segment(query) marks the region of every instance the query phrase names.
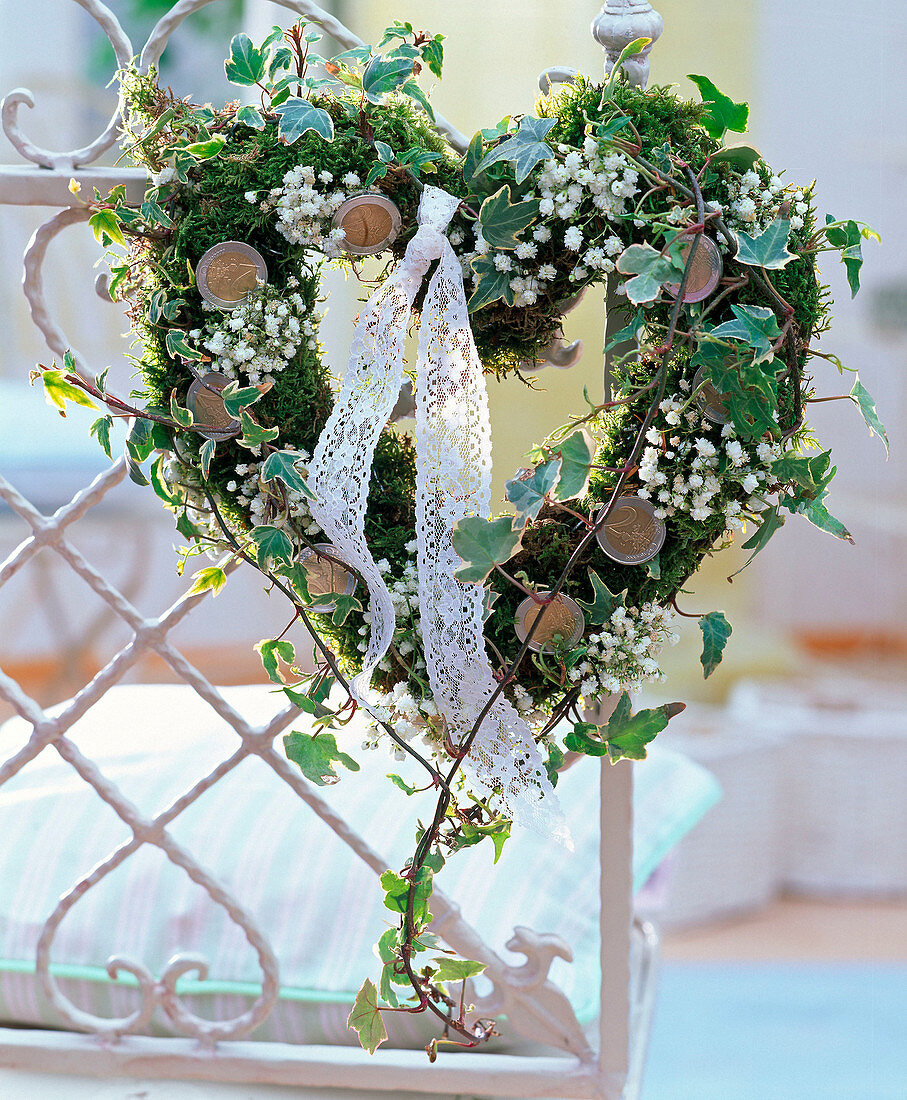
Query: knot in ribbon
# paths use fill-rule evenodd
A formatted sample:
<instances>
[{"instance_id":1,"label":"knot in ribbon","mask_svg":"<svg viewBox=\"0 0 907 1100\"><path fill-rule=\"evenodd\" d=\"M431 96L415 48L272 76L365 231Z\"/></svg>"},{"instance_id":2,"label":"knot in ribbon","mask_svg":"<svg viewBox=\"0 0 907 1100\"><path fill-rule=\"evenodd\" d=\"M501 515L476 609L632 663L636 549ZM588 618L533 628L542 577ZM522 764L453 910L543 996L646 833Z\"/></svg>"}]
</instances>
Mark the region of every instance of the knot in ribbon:
<instances>
[{"instance_id":1,"label":"knot in ribbon","mask_svg":"<svg viewBox=\"0 0 907 1100\"><path fill-rule=\"evenodd\" d=\"M402 378L404 345L415 296L432 262L439 259L423 304L416 375L416 531L420 618L429 685L453 744L463 744L487 708L464 764L472 784L487 795L496 795L507 816L540 830L566 836L555 797L532 732L497 686L484 646L484 589L455 579L454 572L462 563L452 546L452 527L461 517L490 515L491 437L484 377L470 327L461 265L444 233L460 202L439 188L425 187L418 212L419 227L396 270L368 301L356 324L349 362L335 406L316 446L308 477L316 498L310 505L313 518L367 585L370 599L370 632L361 672L351 682L354 697L375 715L369 689L372 673L391 645L395 623L393 600L367 545L363 528L375 446L396 402Z\"/></svg>"}]
</instances>

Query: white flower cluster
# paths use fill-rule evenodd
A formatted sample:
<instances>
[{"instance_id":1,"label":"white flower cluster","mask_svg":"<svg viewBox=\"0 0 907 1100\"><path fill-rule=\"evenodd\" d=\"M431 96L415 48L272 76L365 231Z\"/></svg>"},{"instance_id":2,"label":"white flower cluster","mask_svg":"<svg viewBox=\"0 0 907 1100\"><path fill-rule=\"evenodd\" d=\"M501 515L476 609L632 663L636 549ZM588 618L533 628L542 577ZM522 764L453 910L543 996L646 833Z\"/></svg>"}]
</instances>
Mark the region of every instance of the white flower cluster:
<instances>
[{"instance_id":1,"label":"white flower cluster","mask_svg":"<svg viewBox=\"0 0 907 1100\"><path fill-rule=\"evenodd\" d=\"M666 644L676 644L679 637L672 629L675 616L671 610L653 603L644 603L641 608L618 606L611 614L609 623L603 626L600 633L588 635L585 658L568 673L572 683L579 683L582 696L586 704L605 695L625 690L636 691L646 681L661 681L665 678L656 659Z\"/></svg>"},{"instance_id":2,"label":"white flower cluster","mask_svg":"<svg viewBox=\"0 0 907 1100\"><path fill-rule=\"evenodd\" d=\"M724 425L718 445L697 432L704 428L714 428L695 408L683 409L689 400L679 393L661 402L660 415L646 434L647 445L641 457L638 476L643 485L638 491L639 496L654 501L656 515L660 520L683 512L699 522L723 513L727 530L743 529L745 516L754 514L767 507L764 495L767 484L771 482L770 464L783 453L782 444L763 442L749 448L736 439L732 424Z\"/></svg>"},{"instance_id":3,"label":"white flower cluster","mask_svg":"<svg viewBox=\"0 0 907 1100\"><path fill-rule=\"evenodd\" d=\"M526 197L538 199L542 222L528 231L512 252L495 252L482 235L480 226L474 226L475 246L461 256L465 274L475 283L479 277L469 269L475 256L491 254L496 270L510 274L515 307L534 306L545 284L555 279L558 270L550 263L533 264L541 246L551 241L577 256L569 279L580 283L594 272L608 273L614 269L614 259L625 247L617 235L609 234L588 241L579 223L603 216L620 223L630 201L638 191L638 173L623 154L605 151L594 138L587 138L582 151L559 145L557 156L543 163L537 190ZM460 233L451 242L460 246Z\"/></svg>"},{"instance_id":4,"label":"white flower cluster","mask_svg":"<svg viewBox=\"0 0 907 1100\"><path fill-rule=\"evenodd\" d=\"M194 329L189 335L213 355L212 367L229 378L254 384L273 382L293 359L302 345L316 350L320 314L311 311L298 289L298 281L292 276L288 281L289 294L268 286L261 286L229 314L222 314L208 322L203 329Z\"/></svg>"},{"instance_id":5,"label":"white flower cluster","mask_svg":"<svg viewBox=\"0 0 907 1100\"><path fill-rule=\"evenodd\" d=\"M778 216L781 205L786 201L791 202L790 223L794 230L802 228L808 207L804 192L799 190L789 191L780 178L774 174L766 183L755 170L750 169L738 178L733 175L727 182L728 205L725 211L726 222L733 230L742 230L752 235L760 233Z\"/></svg>"},{"instance_id":6,"label":"white flower cluster","mask_svg":"<svg viewBox=\"0 0 907 1100\"><path fill-rule=\"evenodd\" d=\"M260 199L262 192L250 191L245 194L246 200L257 205L262 212L277 210L277 229L291 243L305 246L321 251L329 257L336 258L341 254L341 244L345 236L343 228L332 226L333 216L342 203L350 196L350 192L361 188L361 179L354 173L349 171L342 179L342 188L337 186L333 174L328 171L317 173L310 165L299 165L289 170L283 177L283 187L273 188Z\"/></svg>"}]
</instances>

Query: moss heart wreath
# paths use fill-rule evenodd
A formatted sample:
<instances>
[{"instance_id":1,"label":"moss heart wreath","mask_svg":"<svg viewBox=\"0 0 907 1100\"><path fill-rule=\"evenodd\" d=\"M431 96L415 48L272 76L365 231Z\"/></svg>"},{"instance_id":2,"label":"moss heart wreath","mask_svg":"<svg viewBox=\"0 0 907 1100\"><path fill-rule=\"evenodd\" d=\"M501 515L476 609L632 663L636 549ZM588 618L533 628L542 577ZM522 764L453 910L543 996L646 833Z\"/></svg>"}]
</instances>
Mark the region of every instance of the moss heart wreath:
<instances>
[{"instance_id":1,"label":"moss heart wreath","mask_svg":"<svg viewBox=\"0 0 907 1100\"><path fill-rule=\"evenodd\" d=\"M71 360L42 374L50 401L98 401L135 418L126 446L130 472L175 511L188 558L212 550L250 563L286 594L317 640L317 671L302 675L288 640L267 639L258 646L268 676L314 719L316 733L288 735L286 752L317 785L336 781L335 765L357 766L337 745L337 731L356 706L347 682L361 667L371 622L361 576L326 539L313 514L307 468L335 401L318 343L320 272L326 262L354 268L359 255L381 251L400 261L417 232L417 210L427 184L462 200L446 234L465 275L471 330L484 371L502 378L531 372L559 337L563 314L590 284L612 288L627 323L612 339L612 393L551 434L506 488L513 515L463 517L452 532L461 584L484 586L484 636L496 683L544 750L552 786L567 752L638 759L682 703L632 713L627 692L662 675L656 658L672 634L676 598L704 558L750 524L746 548L757 554L790 514L800 514L841 540L851 537L823 503L834 472L829 455L813 446L803 410L813 396L807 367L814 356L838 362L812 344L827 325L829 299L817 276L817 253L838 250L856 294L866 225L815 216L812 188L785 183L750 145L724 146L726 130L745 131L747 109L696 76L703 103L687 102L665 87L641 91L622 80L620 62L604 86L581 78L540 102L536 113L478 132L462 157L441 136L417 76L426 69L441 77L443 40L397 23L377 46L348 51L314 70L309 57L318 33L302 24L273 32L259 48L239 34L224 67L231 82L261 91L261 106L201 106L176 98L149 73L121 72L129 153L152 177L141 205L129 205L123 188L91 200L91 223L100 241L127 248L112 259L111 293L127 303L141 347L142 407L135 407L76 374ZM422 642L415 532L416 453L412 437L390 423L380 436L371 469L365 537L394 603L393 642L375 672L374 737L421 761L439 797L407 868L382 878L387 906L400 914L400 927L382 936L380 999L396 1008L408 983L416 1009L430 1009L470 1047L495 1033L491 1023L467 1024L444 984L476 972L480 965L440 958L417 972L413 957L428 948L430 881L450 853L491 836L497 851L511 829L501 803L477 796L460 771L486 712L469 731L453 729L432 694ZM366 981L350 1020L370 1051L384 1039L379 992ZM720 611L699 617L706 677L719 662L731 628ZM193 591L219 590L227 580L223 561L196 571ZM850 393L872 431L885 435L869 395L857 378ZM608 723L587 722L579 711L620 694ZM109 454L110 414L91 427ZM339 705L328 694L336 680L348 691Z\"/></svg>"}]
</instances>

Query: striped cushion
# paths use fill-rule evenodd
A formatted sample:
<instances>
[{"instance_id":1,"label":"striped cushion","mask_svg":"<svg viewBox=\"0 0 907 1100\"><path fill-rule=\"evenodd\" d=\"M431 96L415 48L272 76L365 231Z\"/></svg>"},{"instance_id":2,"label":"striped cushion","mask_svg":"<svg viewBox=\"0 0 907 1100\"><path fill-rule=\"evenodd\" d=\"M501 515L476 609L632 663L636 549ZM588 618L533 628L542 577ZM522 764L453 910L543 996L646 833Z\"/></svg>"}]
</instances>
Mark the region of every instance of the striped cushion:
<instances>
[{"instance_id":1,"label":"striped cushion","mask_svg":"<svg viewBox=\"0 0 907 1100\"><path fill-rule=\"evenodd\" d=\"M295 1042L348 1043L354 1040L345 1023L352 997L365 976L380 969L371 947L392 919L373 873L259 758L246 759L175 819L169 833L239 899L265 933L280 962L282 989L278 1006L254 1038ZM133 957L159 976L175 951L200 953L212 962L207 981L181 980L188 1005L207 1018L228 1018L245 1010L261 982L256 956L242 932L208 896L158 850L146 845L92 889L64 917L52 946L52 965L65 992L79 1007L106 1017L133 1010L138 994L126 980L110 981L103 966L112 953ZM128 829L53 749L48 749L0 789L0 1021L59 1027L60 1021L34 976L35 949L41 928L62 893L131 835ZM491 845L471 849L450 860L441 883L490 945L500 951L517 923L563 935L575 952L573 965L555 959L551 975L570 997L583 1024L596 1013L598 976L597 768L590 763L568 770L557 787L575 840L575 853L518 830L494 868ZM237 748L237 736L194 691L181 685L115 687L72 729L70 737L147 817L158 813ZM706 771L671 752L655 750L636 771L635 877L638 885L715 800L718 787ZM353 723L339 738L363 767L326 792L333 807L397 868L410 853L416 818L428 813L431 792L410 799L388 788L387 772L410 773L382 752L357 751L363 728ZM279 698L264 687L224 688L224 697L253 724L261 725L280 709ZM422 1046L431 1022L395 1013L393 1043ZM26 741L31 727L16 718L0 728L0 758L8 758ZM167 1020L159 1018L152 1033L168 1033Z\"/></svg>"}]
</instances>

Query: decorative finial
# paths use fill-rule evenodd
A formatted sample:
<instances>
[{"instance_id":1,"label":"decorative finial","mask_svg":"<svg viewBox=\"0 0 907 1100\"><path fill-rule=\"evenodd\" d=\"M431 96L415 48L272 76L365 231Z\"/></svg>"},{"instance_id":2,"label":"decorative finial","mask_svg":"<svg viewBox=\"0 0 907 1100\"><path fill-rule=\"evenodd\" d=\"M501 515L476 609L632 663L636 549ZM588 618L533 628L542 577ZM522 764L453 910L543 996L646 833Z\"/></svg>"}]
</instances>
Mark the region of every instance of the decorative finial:
<instances>
[{"instance_id":1,"label":"decorative finial","mask_svg":"<svg viewBox=\"0 0 907 1100\"><path fill-rule=\"evenodd\" d=\"M649 54L654 43L663 31L663 17L645 0L607 0L591 27L593 37L606 50L605 73L609 74L622 51L630 42L642 37L651 38L652 42L645 50L624 62L623 67L631 84L642 87L647 84L649 73Z\"/></svg>"}]
</instances>

